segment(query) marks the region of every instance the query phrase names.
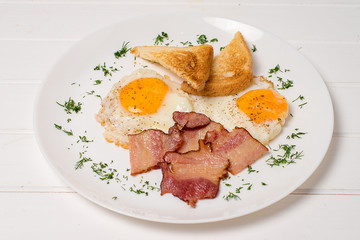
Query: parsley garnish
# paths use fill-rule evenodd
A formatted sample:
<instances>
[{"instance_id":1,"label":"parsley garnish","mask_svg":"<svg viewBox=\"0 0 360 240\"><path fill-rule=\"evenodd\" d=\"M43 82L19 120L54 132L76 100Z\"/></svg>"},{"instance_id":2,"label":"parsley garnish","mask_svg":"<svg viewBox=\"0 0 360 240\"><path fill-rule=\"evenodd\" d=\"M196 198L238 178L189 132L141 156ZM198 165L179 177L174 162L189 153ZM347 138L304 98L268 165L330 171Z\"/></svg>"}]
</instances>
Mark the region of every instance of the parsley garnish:
<instances>
[{"instance_id":1,"label":"parsley garnish","mask_svg":"<svg viewBox=\"0 0 360 240\"><path fill-rule=\"evenodd\" d=\"M248 167L248 174L253 173L251 172L255 172L258 173L259 171L252 169L252 167L250 164Z\"/></svg>"},{"instance_id":2,"label":"parsley garnish","mask_svg":"<svg viewBox=\"0 0 360 240\"><path fill-rule=\"evenodd\" d=\"M211 42L218 42L218 39L216 38L214 38L209 41Z\"/></svg>"},{"instance_id":3,"label":"parsley garnish","mask_svg":"<svg viewBox=\"0 0 360 240\"><path fill-rule=\"evenodd\" d=\"M303 152L301 151L302 152L295 151L295 149L296 145L282 144L280 145L279 145L278 149L274 149L274 151L280 151L280 149L283 153L282 155L280 154L275 157L273 155L268 159L266 160L271 167L276 166L284 165L288 165L292 163L295 163L295 160L298 160L302 158L303 156Z\"/></svg>"},{"instance_id":4,"label":"parsley garnish","mask_svg":"<svg viewBox=\"0 0 360 240\"><path fill-rule=\"evenodd\" d=\"M92 161L92 159L87 157L83 157L82 154L83 153L80 153L80 157L81 159L77 162L76 162L75 166L75 170L80 169L84 166L84 163L91 161Z\"/></svg>"},{"instance_id":5,"label":"parsley garnish","mask_svg":"<svg viewBox=\"0 0 360 240\"><path fill-rule=\"evenodd\" d=\"M70 136L74 135L73 134L72 130L68 131L62 128L62 126L55 124L54 123L55 128L59 130L61 130L65 133Z\"/></svg>"},{"instance_id":6,"label":"parsley garnish","mask_svg":"<svg viewBox=\"0 0 360 240\"><path fill-rule=\"evenodd\" d=\"M298 101L296 100L301 100L301 101L305 99L305 97L301 95L300 94L297 98L292 101L293 102Z\"/></svg>"},{"instance_id":7,"label":"parsley garnish","mask_svg":"<svg viewBox=\"0 0 360 240\"><path fill-rule=\"evenodd\" d=\"M281 85L281 89L280 87L279 90L284 90L294 86L293 83L293 81L288 79L286 80L288 81L284 81L283 78L279 77L277 77L278 80Z\"/></svg>"},{"instance_id":8,"label":"parsley garnish","mask_svg":"<svg viewBox=\"0 0 360 240\"><path fill-rule=\"evenodd\" d=\"M110 182L110 180L115 180L120 183L120 179L118 178L119 174L116 169L110 168L109 168L107 163L99 162L101 163L93 163L93 165L91 167L94 173L96 173L99 177L99 179L103 181L106 180L108 185Z\"/></svg>"},{"instance_id":9,"label":"parsley garnish","mask_svg":"<svg viewBox=\"0 0 360 240\"><path fill-rule=\"evenodd\" d=\"M306 98L304 96L300 95L298 96L300 97L298 97L291 102L294 102L298 100L304 101L303 100ZM307 102L297 105L300 107L300 110L305 104L306 106Z\"/></svg>"},{"instance_id":10,"label":"parsley garnish","mask_svg":"<svg viewBox=\"0 0 360 240\"><path fill-rule=\"evenodd\" d=\"M114 55L118 60L120 57L124 57L125 56L127 52L131 50L132 49L127 47L127 44L128 46L129 42L123 42L122 47L122 48L114 53Z\"/></svg>"},{"instance_id":11,"label":"parsley garnish","mask_svg":"<svg viewBox=\"0 0 360 240\"><path fill-rule=\"evenodd\" d=\"M95 80L94 84L92 85L98 85L102 83L102 80Z\"/></svg>"},{"instance_id":12,"label":"parsley garnish","mask_svg":"<svg viewBox=\"0 0 360 240\"><path fill-rule=\"evenodd\" d=\"M292 134L287 136L287 139L291 139L289 138L293 139L297 138L301 138L301 136L306 134L305 132L301 132L297 131L300 129L296 128L295 131L297 132L293 133Z\"/></svg>"},{"instance_id":13,"label":"parsley garnish","mask_svg":"<svg viewBox=\"0 0 360 240\"><path fill-rule=\"evenodd\" d=\"M189 46L193 46L193 44L191 42L188 41L184 42L179 42L184 46L188 45Z\"/></svg>"},{"instance_id":14,"label":"parsley garnish","mask_svg":"<svg viewBox=\"0 0 360 240\"><path fill-rule=\"evenodd\" d=\"M231 199L235 199L236 200L241 198L237 195L231 192L230 191L227 195L223 196L223 200L224 198L227 202L228 201Z\"/></svg>"},{"instance_id":15,"label":"parsley garnish","mask_svg":"<svg viewBox=\"0 0 360 240\"><path fill-rule=\"evenodd\" d=\"M221 51L226 47L220 47L220 51Z\"/></svg>"},{"instance_id":16,"label":"parsley garnish","mask_svg":"<svg viewBox=\"0 0 360 240\"><path fill-rule=\"evenodd\" d=\"M147 192L142 189L135 189L132 187L130 187L130 192L133 192L137 194L146 194L144 195L148 196L148 192ZM135 185L134 187L136 187Z\"/></svg>"},{"instance_id":17,"label":"parsley garnish","mask_svg":"<svg viewBox=\"0 0 360 240\"><path fill-rule=\"evenodd\" d=\"M201 35L197 35L198 37L198 39L196 40L198 44L204 44L208 42L206 35L202 34Z\"/></svg>"},{"instance_id":18,"label":"parsley garnish","mask_svg":"<svg viewBox=\"0 0 360 240\"><path fill-rule=\"evenodd\" d=\"M111 66L109 71L109 68L108 70L106 65L105 61L103 65L100 65L100 64L95 67L94 68L95 71L102 70L104 75L105 76L109 75L112 76L112 73L110 72L114 72L119 70Z\"/></svg>"},{"instance_id":19,"label":"parsley garnish","mask_svg":"<svg viewBox=\"0 0 360 240\"><path fill-rule=\"evenodd\" d=\"M164 32L160 32L162 33L160 35L159 33L155 39L155 41L154 45L159 45L159 43L163 43L164 41L164 39L169 39L168 36L168 34Z\"/></svg>"},{"instance_id":20,"label":"parsley garnish","mask_svg":"<svg viewBox=\"0 0 360 240\"><path fill-rule=\"evenodd\" d=\"M79 141L87 143L92 142L94 141L92 140L88 140L86 136L79 136L79 140L76 142L81 142Z\"/></svg>"},{"instance_id":21,"label":"parsley garnish","mask_svg":"<svg viewBox=\"0 0 360 240\"><path fill-rule=\"evenodd\" d=\"M64 111L65 110L67 114L71 114L73 112L78 113L81 109L81 105L83 104L79 102L76 104L74 100L70 97L68 101L63 104L61 104L58 102L56 102L59 106L64 107Z\"/></svg>"},{"instance_id":22,"label":"parsley garnish","mask_svg":"<svg viewBox=\"0 0 360 240\"><path fill-rule=\"evenodd\" d=\"M256 45L252 44L252 50L251 48L252 52L256 52L257 50Z\"/></svg>"},{"instance_id":23,"label":"parsley garnish","mask_svg":"<svg viewBox=\"0 0 360 240\"><path fill-rule=\"evenodd\" d=\"M270 75L271 74L275 73L275 75L278 71L282 72L281 68L280 70L280 66L278 63L274 68L270 69L269 70Z\"/></svg>"}]
</instances>

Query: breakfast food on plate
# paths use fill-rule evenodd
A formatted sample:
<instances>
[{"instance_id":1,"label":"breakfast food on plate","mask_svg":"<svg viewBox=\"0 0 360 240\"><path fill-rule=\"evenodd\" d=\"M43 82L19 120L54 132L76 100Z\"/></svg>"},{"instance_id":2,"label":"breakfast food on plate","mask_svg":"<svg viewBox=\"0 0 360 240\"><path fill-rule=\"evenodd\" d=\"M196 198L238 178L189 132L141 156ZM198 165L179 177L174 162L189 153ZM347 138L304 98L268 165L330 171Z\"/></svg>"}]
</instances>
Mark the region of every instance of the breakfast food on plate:
<instances>
[{"instance_id":1,"label":"breakfast food on plate","mask_svg":"<svg viewBox=\"0 0 360 240\"><path fill-rule=\"evenodd\" d=\"M158 63L171 71L180 77L184 79L193 89L200 90L204 88L205 84L209 77L210 73L211 64L213 59L213 47L210 45L199 45L201 46L187 47L179 47L157 46L142 46L134 47L131 51L135 56L154 62Z\"/></svg>"},{"instance_id":2,"label":"breakfast food on plate","mask_svg":"<svg viewBox=\"0 0 360 240\"><path fill-rule=\"evenodd\" d=\"M258 141L251 136L248 131L243 128L236 128L230 132L224 129L220 131L211 131L206 133L205 139L205 143L211 143L211 149L214 154L222 156L230 160L230 166L228 170L232 175L236 175L246 168L252 164L269 150Z\"/></svg>"},{"instance_id":3,"label":"breakfast food on plate","mask_svg":"<svg viewBox=\"0 0 360 240\"><path fill-rule=\"evenodd\" d=\"M140 69L127 76L123 77L119 82L114 85L106 97L102 101L100 110L96 116L96 120L105 128L104 137L109 142L113 142L118 145L128 149L128 134L138 133L147 129L158 129L166 132L173 125L172 114L175 111L192 111L192 104L186 93L178 89L179 86L161 76L154 71L145 69Z\"/></svg>"},{"instance_id":4,"label":"breakfast food on plate","mask_svg":"<svg viewBox=\"0 0 360 240\"><path fill-rule=\"evenodd\" d=\"M168 193L171 193L189 204L190 206L195 207L196 202L201 199L210 198L215 198L218 192L220 180L227 176L227 169L229 164L229 160L219 155L212 154L211 150L209 145L205 145L202 141L199 141L199 150L183 153L169 152L165 154L164 162L160 163L163 175L163 178L161 184L161 195Z\"/></svg>"},{"instance_id":5,"label":"breakfast food on plate","mask_svg":"<svg viewBox=\"0 0 360 240\"><path fill-rule=\"evenodd\" d=\"M129 151L130 155L131 175L134 175L148 171L155 168L158 168L158 164L164 156L166 152L175 151L180 148L183 142L183 138L182 138L178 129L174 128L169 128L169 134L164 133L160 130L152 129L146 130L140 133L136 134L129 134Z\"/></svg>"},{"instance_id":6,"label":"breakfast food on plate","mask_svg":"<svg viewBox=\"0 0 360 240\"><path fill-rule=\"evenodd\" d=\"M243 127L256 139L265 145L267 144L279 134L287 116L288 116L288 105L286 99L275 90L273 83L262 77L254 77L251 82L251 86L244 90L236 94L228 96L211 97L197 96L192 96L193 108L195 112L203 113L214 121L222 124L226 129L230 131L237 127Z\"/></svg>"},{"instance_id":7,"label":"breakfast food on plate","mask_svg":"<svg viewBox=\"0 0 360 240\"><path fill-rule=\"evenodd\" d=\"M234 175L238 173L253 163L269 150L255 139L243 128L237 128L230 132L223 128L221 124L212 121L205 115L193 112L174 112L173 117L175 124L169 130L169 134L166 134L159 130L146 130L138 134L129 135L130 143L129 147L130 153L131 174L134 175L153 169L161 167L163 175L163 178L161 186L162 194L170 193L187 202L194 207L197 200L205 198L212 198L216 196L220 179L227 175L227 171Z\"/></svg>"},{"instance_id":8,"label":"breakfast food on plate","mask_svg":"<svg viewBox=\"0 0 360 240\"><path fill-rule=\"evenodd\" d=\"M100 110L95 118L105 129L104 136L107 141L129 149L131 170L131 175L137 175L160 167L163 175L161 186L161 195L171 193L194 208L198 200L217 197L219 182L230 173L236 175L267 153L266 145L279 134L288 115L288 105L286 99L275 90L274 84L263 77L252 77L252 60L250 52L240 32L237 32L232 40L212 62L213 54L212 46L204 45L193 47L134 47L131 52L137 56L160 64L184 79L181 85L166 78L151 70L140 69L125 77L114 85L108 94L102 101Z\"/></svg>"},{"instance_id":9,"label":"breakfast food on plate","mask_svg":"<svg viewBox=\"0 0 360 240\"><path fill-rule=\"evenodd\" d=\"M232 40L220 53L213 61L211 68L211 73L209 79L206 83L204 88L201 90L195 88L186 82L183 82L181 88L186 92L190 94L205 96L225 96L237 93L247 88L251 84L252 76L252 59L250 51L241 33L237 32Z\"/></svg>"}]
</instances>

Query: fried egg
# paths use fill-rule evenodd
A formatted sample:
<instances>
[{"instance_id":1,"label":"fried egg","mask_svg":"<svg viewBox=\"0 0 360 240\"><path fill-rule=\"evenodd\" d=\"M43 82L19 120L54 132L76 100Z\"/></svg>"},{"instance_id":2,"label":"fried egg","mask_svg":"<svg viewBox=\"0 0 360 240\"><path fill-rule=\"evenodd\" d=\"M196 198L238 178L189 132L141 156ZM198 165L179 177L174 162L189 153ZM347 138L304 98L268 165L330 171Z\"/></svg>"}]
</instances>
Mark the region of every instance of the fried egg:
<instances>
[{"instance_id":1,"label":"fried egg","mask_svg":"<svg viewBox=\"0 0 360 240\"><path fill-rule=\"evenodd\" d=\"M219 97L212 97L192 96L194 105L194 111L204 114L214 121L222 124L226 129L230 131L237 127L244 127L252 136L263 144L266 145L280 133L282 127L285 123L285 120L288 115L288 105L286 99L275 90L273 83L267 80L263 77L254 77L251 86L244 90L234 95Z\"/></svg>"},{"instance_id":2,"label":"fried egg","mask_svg":"<svg viewBox=\"0 0 360 240\"><path fill-rule=\"evenodd\" d=\"M178 83L171 81L152 70L144 69L138 69L130 75L124 77L118 82L114 84L107 96L102 100L100 112L96 116L96 120L105 128L104 137L108 142L112 142L124 148L128 148L128 134L134 134L147 129L158 129L167 132L174 123L172 119L172 112L177 111L189 112L193 110L191 100L186 93L182 92Z\"/></svg>"}]
</instances>

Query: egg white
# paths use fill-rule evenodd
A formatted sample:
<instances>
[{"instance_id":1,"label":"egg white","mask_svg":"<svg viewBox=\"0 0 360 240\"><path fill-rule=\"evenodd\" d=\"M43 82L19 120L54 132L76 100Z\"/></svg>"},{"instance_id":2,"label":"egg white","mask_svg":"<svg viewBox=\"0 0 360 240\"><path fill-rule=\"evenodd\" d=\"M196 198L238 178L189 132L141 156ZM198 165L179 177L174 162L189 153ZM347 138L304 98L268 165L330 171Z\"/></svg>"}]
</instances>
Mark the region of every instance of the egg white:
<instances>
[{"instance_id":1,"label":"egg white","mask_svg":"<svg viewBox=\"0 0 360 240\"><path fill-rule=\"evenodd\" d=\"M234 95L217 97L190 96L193 98L194 111L205 114L214 121L222 124L226 129L230 131L237 127L244 127L252 136L263 144L266 145L280 133L282 126L285 122L285 120L268 122L265 124L258 124L254 122L244 113L237 107L236 100L248 91L258 89L270 89L274 90L274 84L263 77L254 77L252 85L246 89Z\"/></svg>"},{"instance_id":2,"label":"egg white","mask_svg":"<svg viewBox=\"0 0 360 240\"><path fill-rule=\"evenodd\" d=\"M127 148L128 146L128 134L135 134L147 129L158 129L167 132L170 127L174 124L172 117L173 111L179 111L188 112L193 110L192 102L188 95L180 90L180 84L171 81L152 70L146 69L139 69L129 75L124 77L118 82L114 84L107 96L103 99L101 104L102 106L99 112L96 116L96 120L104 126L105 130L103 134L106 140L122 147ZM158 78L167 84L169 88L163 101L160 107L156 113L147 115L140 115L129 112L121 105L119 98L119 93L124 86L132 81L142 78Z\"/></svg>"}]
</instances>

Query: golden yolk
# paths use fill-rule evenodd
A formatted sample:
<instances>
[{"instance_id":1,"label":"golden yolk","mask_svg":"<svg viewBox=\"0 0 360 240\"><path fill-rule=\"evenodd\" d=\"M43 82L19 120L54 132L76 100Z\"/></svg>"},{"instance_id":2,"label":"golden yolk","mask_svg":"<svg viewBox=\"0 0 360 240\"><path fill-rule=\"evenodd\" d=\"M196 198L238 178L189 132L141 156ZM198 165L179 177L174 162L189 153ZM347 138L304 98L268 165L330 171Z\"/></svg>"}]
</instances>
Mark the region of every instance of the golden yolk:
<instances>
[{"instance_id":1,"label":"golden yolk","mask_svg":"<svg viewBox=\"0 0 360 240\"><path fill-rule=\"evenodd\" d=\"M248 116L253 121L260 124L275 120L278 121L287 116L288 109L288 105L285 98L276 92L270 89L258 89L249 91L236 100L238 108Z\"/></svg>"},{"instance_id":2,"label":"golden yolk","mask_svg":"<svg viewBox=\"0 0 360 240\"><path fill-rule=\"evenodd\" d=\"M159 79L155 78L142 78L133 81L124 86L121 90L119 95L120 101L123 107L128 111L135 114L144 115L156 113L160 107L168 90L168 86L164 82Z\"/></svg>"}]
</instances>

